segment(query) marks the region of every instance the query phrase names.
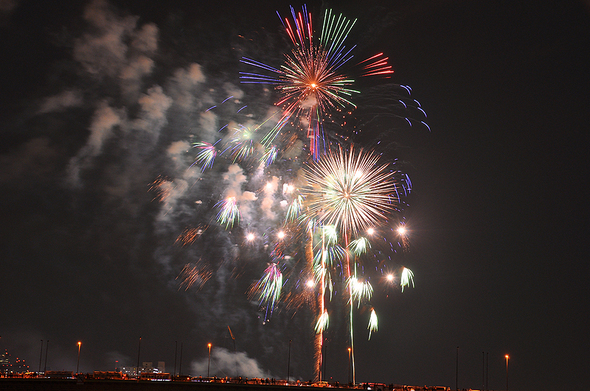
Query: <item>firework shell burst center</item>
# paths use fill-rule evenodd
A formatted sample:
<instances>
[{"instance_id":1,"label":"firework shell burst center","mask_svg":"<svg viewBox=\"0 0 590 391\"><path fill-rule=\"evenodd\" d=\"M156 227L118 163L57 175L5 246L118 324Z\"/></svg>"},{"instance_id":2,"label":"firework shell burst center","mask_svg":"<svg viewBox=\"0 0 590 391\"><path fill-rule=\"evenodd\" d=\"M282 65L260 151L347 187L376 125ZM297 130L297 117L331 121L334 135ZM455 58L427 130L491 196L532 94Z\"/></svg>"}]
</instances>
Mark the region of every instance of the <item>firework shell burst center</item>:
<instances>
[{"instance_id":1,"label":"firework shell burst center","mask_svg":"<svg viewBox=\"0 0 590 391\"><path fill-rule=\"evenodd\" d=\"M393 178L395 173L388 164L379 164L379 155L369 152L364 154L362 150L356 152L352 146L348 152L341 149L336 153L329 153L306 168L305 175L308 183L303 190L309 215L316 216L325 225L335 225L342 231L350 232L354 235L385 220L387 214L395 209L398 203L397 192L397 186Z\"/></svg>"}]
</instances>

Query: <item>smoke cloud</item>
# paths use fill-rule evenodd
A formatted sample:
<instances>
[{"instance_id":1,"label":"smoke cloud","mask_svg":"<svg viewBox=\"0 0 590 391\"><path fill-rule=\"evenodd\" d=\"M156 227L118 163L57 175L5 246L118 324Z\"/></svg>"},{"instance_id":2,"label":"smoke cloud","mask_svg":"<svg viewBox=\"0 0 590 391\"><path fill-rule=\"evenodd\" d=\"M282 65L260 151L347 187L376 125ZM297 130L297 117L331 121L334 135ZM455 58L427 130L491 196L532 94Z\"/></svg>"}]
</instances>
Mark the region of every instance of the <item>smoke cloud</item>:
<instances>
[{"instance_id":1,"label":"smoke cloud","mask_svg":"<svg viewBox=\"0 0 590 391\"><path fill-rule=\"evenodd\" d=\"M191 362L191 366L194 376L207 376L207 371L209 365L209 369L210 376L225 377L232 377L237 375L252 378L273 378L271 374L263 370L258 362L254 359L250 357L244 352L233 352L221 347L214 347L211 351L211 359L210 366L207 358Z\"/></svg>"}]
</instances>

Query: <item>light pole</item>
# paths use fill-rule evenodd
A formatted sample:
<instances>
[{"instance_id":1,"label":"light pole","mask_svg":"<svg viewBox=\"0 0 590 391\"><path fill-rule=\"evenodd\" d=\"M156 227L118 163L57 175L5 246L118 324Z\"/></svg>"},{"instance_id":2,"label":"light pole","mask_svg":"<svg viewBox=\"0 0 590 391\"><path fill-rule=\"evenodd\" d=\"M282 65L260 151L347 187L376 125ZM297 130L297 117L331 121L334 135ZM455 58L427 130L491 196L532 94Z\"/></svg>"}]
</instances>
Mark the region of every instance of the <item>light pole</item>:
<instances>
[{"instance_id":1,"label":"light pole","mask_svg":"<svg viewBox=\"0 0 590 391\"><path fill-rule=\"evenodd\" d=\"M141 336L139 337L138 348L137 362L136 371L136 376L138 380L139 378L139 365L140 359L141 341L142 340Z\"/></svg>"},{"instance_id":2,"label":"light pole","mask_svg":"<svg viewBox=\"0 0 590 391\"><path fill-rule=\"evenodd\" d=\"M288 363L287 380L287 384L289 384L290 372L290 362L291 350L291 346L292 340L289 340L288 357Z\"/></svg>"},{"instance_id":3,"label":"light pole","mask_svg":"<svg viewBox=\"0 0 590 391\"><path fill-rule=\"evenodd\" d=\"M47 340L46 343L45 357L44 366L44 373L46 373L47 369L47 364L48 350L48 346L49 340Z\"/></svg>"},{"instance_id":4,"label":"light pole","mask_svg":"<svg viewBox=\"0 0 590 391\"><path fill-rule=\"evenodd\" d=\"M77 344L78 346L78 350L77 365L76 374L80 373L79 372L80 353L81 349L81 343L80 340Z\"/></svg>"},{"instance_id":5,"label":"light pole","mask_svg":"<svg viewBox=\"0 0 590 391\"><path fill-rule=\"evenodd\" d=\"M176 363L177 355L177 351L178 345L176 340L175 343L175 353L174 364L174 368L173 377L176 376Z\"/></svg>"},{"instance_id":6,"label":"light pole","mask_svg":"<svg viewBox=\"0 0 590 391\"><path fill-rule=\"evenodd\" d=\"M39 361L38 374L41 372L41 366L42 358L43 346L44 342L45 341L41 340L40 357Z\"/></svg>"},{"instance_id":7,"label":"light pole","mask_svg":"<svg viewBox=\"0 0 590 391\"><path fill-rule=\"evenodd\" d=\"M458 374L459 368L458 370L459 364L459 346L457 346L456 351L456 376L455 389L458 390Z\"/></svg>"},{"instance_id":8,"label":"light pole","mask_svg":"<svg viewBox=\"0 0 590 391\"><path fill-rule=\"evenodd\" d=\"M508 373L509 359L509 355L507 354L505 355L506 365L506 391L508 391Z\"/></svg>"},{"instance_id":9,"label":"light pole","mask_svg":"<svg viewBox=\"0 0 590 391\"><path fill-rule=\"evenodd\" d=\"M209 379L210 373L210 368L211 354L211 350L212 344L210 343L208 343L208 369L207 376Z\"/></svg>"}]
</instances>

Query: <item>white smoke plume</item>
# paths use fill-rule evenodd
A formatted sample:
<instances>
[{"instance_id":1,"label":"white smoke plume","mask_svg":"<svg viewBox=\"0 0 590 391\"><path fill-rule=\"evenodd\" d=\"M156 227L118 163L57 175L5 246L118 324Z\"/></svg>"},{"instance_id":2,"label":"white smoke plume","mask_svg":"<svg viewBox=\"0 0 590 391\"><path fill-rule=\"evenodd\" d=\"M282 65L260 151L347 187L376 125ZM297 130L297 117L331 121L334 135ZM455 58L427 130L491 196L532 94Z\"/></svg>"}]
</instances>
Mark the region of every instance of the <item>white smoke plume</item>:
<instances>
[{"instance_id":1,"label":"white smoke plume","mask_svg":"<svg viewBox=\"0 0 590 391\"><path fill-rule=\"evenodd\" d=\"M248 357L247 353L243 352L233 352L221 347L213 347L211 351L211 360L209 365L208 357L203 359L192 362L191 367L194 376L202 376L207 377L208 365L210 376L225 377L232 377L237 375L252 378L269 378L274 377L262 369L259 363L254 358Z\"/></svg>"}]
</instances>

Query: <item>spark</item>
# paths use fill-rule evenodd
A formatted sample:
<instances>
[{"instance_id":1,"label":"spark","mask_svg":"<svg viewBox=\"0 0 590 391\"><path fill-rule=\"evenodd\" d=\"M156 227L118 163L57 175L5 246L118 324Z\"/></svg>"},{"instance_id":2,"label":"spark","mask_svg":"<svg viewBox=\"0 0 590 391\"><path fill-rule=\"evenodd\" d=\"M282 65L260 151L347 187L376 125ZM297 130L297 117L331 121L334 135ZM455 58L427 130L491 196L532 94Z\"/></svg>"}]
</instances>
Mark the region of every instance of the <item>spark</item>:
<instances>
[{"instance_id":1,"label":"spark","mask_svg":"<svg viewBox=\"0 0 590 391\"><path fill-rule=\"evenodd\" d=\"M413 288L414 286L414 279L413 281L414 276L413 272L409 269L404 267L401 274L400 283L403 293L404 287L406 287L410 285L411 284Z\"/></svg>"},{"instance_id":2,"label":"spark","mask_svg":"<svg viewBox=\"0 0 590 391\"><path fill-rule=\"evenodd\" d=\"M199 290L211 277L213 273L205 267L201 265L200 260L198 263L194 264L189 263L185 265L181 272L176 279L181 279L179 289L183 287L186 291L195 285Z\"/></svg>"},{"instance_id":3,"label":"spark","mask_svg":"<svg viewBox=\"0 0 590 391\"><path fill-rule=\"evenodd\" d=\"M369 331L368 337L369 341L372 333L377 331L378 329L378 319L376 313L374 309L371 309L371 312L369 320L368 327L367 327Z\"/></svg>"},{"instance_id":4,"label":"spark","mask_svg":"<svg viewBox=\"0 0 590 391\"><path fill-rule=\"evenodd\" d=\"M326 225L322 227L325 240L327 245L331 245L336 243L338 240L338 233L336 227L332 225Z\"/></svg>"},{"instance_id":5,"label":"spark","mask_svg":"<svg viewBox=\"0 0 590 391\"><path fill-rule=\"evenodd\" d=\"M229 197L223 200L222 200L214 205L220 209L217 215L217 219L220 224L224 225L226 229L230 228L239 221L239 211L235 197Z\"/></svg>"},{"instance_id":6,"label":"spark","mask_svg":"<svg viewBox=\"0 0 590 391\"><path fill-rule=\"evenodd\" d=\"M303 197L299 194L291 203L288 208L285 217L286 221L296 221L300 215L301 213L303 201Z\"/></svg>"},{"instance_id":7,"label":"spark","mask_svg":"<svg viewBox=\"0 0 590 391\"><path fill-rule=\"evenodd\" d=\"M149 190L157 193L153 200L157 200L163 202L172 194L173 186L171 181L167 179L162 176L158 176L150 185Z\"/></svg>"},{"instance_id":8,"label":"spark","mask_svg":"<svg viewBox=\"0 0 590 391\"><path fill-rule=\"evenodd\" d=\"M196 148L200 150L197 155L193 164L201 164L201 171L205 171L206 168L211 168L215 159L217 155L217 151L214 144L206 142L198 142L193 144L193 148Z\"/></svg>"},{"instance_id":9,"label":"spark","mask_svg":"<svg viewBox=\"0 0 590 391\"><path fill-rule=\"evenodd\" d=\"M355 277L351 277L349 283L352 289L352 299L357 302L360 308L361 301L368 301L372 298L373 290L372 285L367 281L360 281Z\"/></svg>"},{"instance_id":10,"label":"spark","mask_svg":"<svg viewBox=\"0 0 590 391\"><path fill-rule=\"evenodd\" d=\"M361 255L367 251L367 249L371 247L370 242L365 237L361 237L357 239L350 242L349 247L351 250L357 257Z\"/></svg>"},{"instance_id":11,"label":"spark","mask_svg":"<svg viewBox=\"0 0 590 391\"><path fill-rule=\"evenodd\" d=\"M283 276L280 270L278 263L271 263L265 270L263 276L252 288L252 292L257 292L260 306L266 306L266 311L265 320L268 320L268 313L273 314L272 313L276 304L280 298L283 284Z\"/></svg>"},{"instance_id":12,"label":"spark","mask_svg":"<svg viewBox=\"0 0 590 391\"><path fill-rule=\"evenodd\" d=\"M319 317L316 323L315 328L316 333L321 333L328 328L329 324L329 316L327 311L324 311Z\"/></svg>"},{"instance_id":13,"label":"spark","mask_svg":"<svg viewBox=\"0 0 590 391\"><path fill-rule=\"evenodd\" d=\"M273 145L268 148L266 148L264 153L260 159L261 164L262 163L266 165L264 166L269 166L275 162L278 153L278 149L277 147Z\"/></svg>"},{"instance_id":14,"label":"spark","mask_svg":"<svg viewBox=\"0 0 590 391\"><path fill-rule=\"evenodd\" d=\"M243 125L239 125L238 127L234 129L234 132L230 138L228 143L228 147L224 151L230 150L231 155L234 163L239 160L245 159L252 155L254 151L254 140L253 142L254 131Z\"/></svg>"},{"instance_id":15,"label":"spark","mask_svg":"<svg viewBox=\"0 0 590 391\"><path fill-rule=\"evenodd\" d=\"M203 233L207 229L200 226L193 228L186 228L177 238L175 242L181 244L184 246L194 243Z\"/></svg>"}]
</instances>

